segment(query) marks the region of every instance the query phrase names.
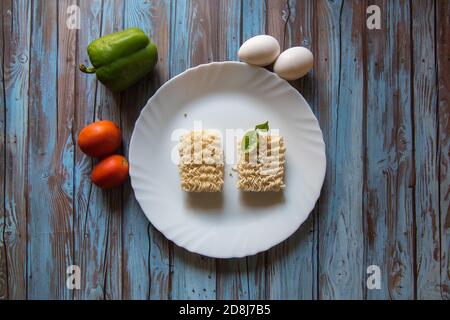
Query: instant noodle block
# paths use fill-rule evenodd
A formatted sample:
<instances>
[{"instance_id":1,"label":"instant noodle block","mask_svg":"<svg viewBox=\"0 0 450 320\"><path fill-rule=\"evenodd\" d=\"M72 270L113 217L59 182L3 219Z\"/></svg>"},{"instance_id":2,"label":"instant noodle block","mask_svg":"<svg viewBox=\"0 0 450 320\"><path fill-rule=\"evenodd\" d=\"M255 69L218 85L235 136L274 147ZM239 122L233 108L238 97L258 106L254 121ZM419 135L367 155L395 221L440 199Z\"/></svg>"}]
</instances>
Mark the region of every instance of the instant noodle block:
<instances>
[{"instance_id":1,"label":"instant noodle block","mask_svg":"<svg viewBox=\"0 0 450 320\"><path fill-rule=\"evenodd\" d=\"M240 143L239 146L239 161L237 167L238 174L239 174L237 187L242 191L257 192L267 192L271 191L276 192L280 191L285 188L284 180L285 160L285 151L284 140L282 136L268 135L260 135L258 146L249 152L245 152Z\"/></svg>"},{"instance_id":2,"label":"instant noodle block","mask_svg":"<svg viewBox=\"0 0 450 320\"><path fill-rule=\"evenodd\" d=\"M187 192L218 192L222 191L224 170L223 153L219 134L213 131L204 130L200 131L192 131L180 137L179 153L180 157L179 168L182 189Z\"/></svg>"}]
</instances>

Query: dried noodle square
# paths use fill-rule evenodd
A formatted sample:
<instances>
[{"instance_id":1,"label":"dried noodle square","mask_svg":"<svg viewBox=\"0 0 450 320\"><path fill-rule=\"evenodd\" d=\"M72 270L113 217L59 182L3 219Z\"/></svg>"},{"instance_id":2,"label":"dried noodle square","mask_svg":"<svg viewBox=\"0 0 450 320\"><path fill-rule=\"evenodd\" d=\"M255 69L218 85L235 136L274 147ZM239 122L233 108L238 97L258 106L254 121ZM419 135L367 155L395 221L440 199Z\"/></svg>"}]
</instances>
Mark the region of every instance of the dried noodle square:
<instances>
[{"instance_id":1,"label":"dried noodle square","mask_svg":"<svg viewBox=\"0 0 450 320\"><path fill-rule=\"evenodd\" d=\"M267 192L271 191L278 192L285 188L284 180L285 158L285 151L284 140L282 136L270 135L260 135L259 140L259 147L248 153L243 151L241 145L239 145L239 161L237 167L239 175L237 187L242 191L259 192Z\"/></svg>"},{"instance_id":2,"label":"dried noodle square","mask_svg":"<svg viewBox=\"0 0 450 320\"><path fill-rule=\"evenodd\" d=\"M223 154L220 137L217 132L206 130L200 131L192 131L180 137L179 153L180 157L179 168L182 189L187 192L219 192L222 190L224 173Z\"/></svg>"}]
</instances>

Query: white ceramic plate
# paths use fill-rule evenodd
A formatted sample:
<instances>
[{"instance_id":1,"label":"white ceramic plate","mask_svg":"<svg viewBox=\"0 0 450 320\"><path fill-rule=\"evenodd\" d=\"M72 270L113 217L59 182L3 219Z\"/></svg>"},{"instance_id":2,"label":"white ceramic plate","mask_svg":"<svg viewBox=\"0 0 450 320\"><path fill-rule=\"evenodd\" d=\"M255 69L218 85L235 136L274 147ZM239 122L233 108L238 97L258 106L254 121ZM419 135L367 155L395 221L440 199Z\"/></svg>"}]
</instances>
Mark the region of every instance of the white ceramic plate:
<instances>
[{"instance_id":1,"label":"white ceramic plate","mask_svg":"<svg viewBox=\"0 0 450 320\"><path fill-rule=\"evenodd\" d=\"M188 70L165 83L150 99L138 118L131 140L129 157L131 182L138 202L151 223L169 239L190 251L207 256L221 258L240 257L264 251L288 238L305 221L318 199L325 175L326 162L324 141L318 122L304 98L284 80L265 69L237 62L222 62L202 65ZM195 121L201 121L203 129L215 129L220 131L226 141L226 129L248 129L268 120L271 129L279 129L280 135L284 136L286 148L286 159L285 190L281 193L241 193L236 187L237 173L232 170L232 164L226 164L223 193L188 194L181 190L177 164L172 160L177 153L176 133L180 129L193 130ZM223 141L224 146L231 142Z\"/></svg>"}]
</instances>

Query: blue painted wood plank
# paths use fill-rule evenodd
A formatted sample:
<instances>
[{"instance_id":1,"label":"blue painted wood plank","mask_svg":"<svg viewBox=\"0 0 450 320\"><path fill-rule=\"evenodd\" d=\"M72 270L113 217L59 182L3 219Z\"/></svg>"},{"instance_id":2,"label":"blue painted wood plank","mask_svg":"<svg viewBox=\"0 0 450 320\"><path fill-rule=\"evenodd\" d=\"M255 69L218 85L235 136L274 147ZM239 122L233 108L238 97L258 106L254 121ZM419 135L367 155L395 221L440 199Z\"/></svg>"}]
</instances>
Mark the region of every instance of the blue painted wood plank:
<instances>
[{"instance_id":1,"label":"blue painted wood plank","mask_svg":"<svg viewBox=\"0 0 450 320\"><path fill-rule=\"evenodd\" d=\"M2 6L3 27L4 33L3 54L4 88L2 101L4 105L3 114L3 130L5 146L4 161L4 208L4 220L5 228L1 234L4 238L3 243L5 247L3 251L5 266L5 279L8 283L8 299L26 299L26 193L27 188L26 183L28 112L28 101L30 32L31 10L31 3L27 1L3 1Z\"/></svg>"},{"instance_id":2,"label":"blue painted wood plank","mask_svg":"<svg viewBox=\"0 0 450 320\"><path fill-rule=\"evenodd\" d=\"M219 10L217 14L219 17L219 25L218 29L219 35L219 49L216 53L217 59L220 61L225 60L229 60L233 61L238 60L237 53L242 42L241 35L241 19L242 7L240 1L231 0L219 1Z\"/></svg>"},{"instance_id":3,"label":"blue painted wood plank","mask_svg":"<svg viewBox=\"0 0 450 320\"><path fill-rule=\"evenodd\" d=\"M124 262L124 298L139 299L169 299L169 274L170 270L169 251L169 241L156 230L148 221L135 199L131 186L127 183L124 188L124 199L128 199L124 204L123 220ZM125 28L135 26L142 28L156 45L158 49L159 61L153 73L143 81L126 92L122 101L122 123L125 145L124 152L128 155L128 145L137 117L149 98L161 84L167 81L169 64L167 59L169 47L168 43L169 32L170 4L168 0L152 1L153 2L131 1L125 1Z\"/></svg>"},{"instance_id":4,"label":"blue painted wood plank","mask_svg":"<svg viewBox=\"0 0 450 320\"><path fill-rule=\"evenodd\" d=\"M189 67L190 61L189 51L190 47L190 43L188 37L190 31L189 8L192 2L190 1L171 1L170 4L170 22L169 35L170 39L169 52L169 76L173 77L179 74Z\"/></svg>"},{"instance_id":5,"label":"blue painted wood plank","mask_svg":"<svg viewBox=\"0 0 450 320\"><path fill-rule=\"evenodd\" d=\"M247 267L246 258L241 258L237 259L216 259L217 268L216 269L217 274L216 277L216 281L217 299L224 300L247 300L249 295L248 290L249 285L247 273Z\"/></svg>"},{"instance_id":6,"label":"blue painted wood plank","mask_svg":"<svg viewBox=\"0 0 450 320\"><path fill-rule=\"evenodd\" d=\"M267 274L268 278L268 298L273 299L311 299L315 298L316 277L317 273L316 266L316 246L314 234L314 214L312 213L308 220L288 239L268 252ZM280 43L282 50L305 43L311 44L313 28L313 22L310 17L314 17L312 1L300 2L272 1L268 3L267 33L277 38ZM303 80L290 82L301 94L308 98L308 103L313 104L312 86L307 83L314 80L310 76Z\"/></svg>"},{"instance_id":7,"label":"blue painted wood plank","mask_svg":"<svg viewBox=\"0 0 450 320\"><path fill-rule=\"evenodd\" d=\"M86 159L88 164L83 167L85 180L78 183L80 200L86 201L86 208L84 212L82 229L84 234L77 255L84 275L82 289L76 298L91 299L122 299L122 232L121 228L122 212L122 204L121 187L110 190L103 190L90 183L91 159ZM87 107L83 121L79 129L95 120L104 119L113 121L120 125L120 109L119 96L112 93L100 83L96 83L94 88L96 88L92 96L93 100L91 104L86 105L84 100L82 105ZM94 18L91 11L87 17L98 23L93 29L98 32L90 41L102 35L121 30L123 25L122 15L123 11L123 1L105 1L103 4L99 2L95 8ZM81 159L85 158L79 150L77 151ZM79 44L79 48L85 48L87 44ZM83 77L90 77L95 81L93 76L86 75ZM83 190L83 185L90 186ZM83 42L89 39L83 38Z\"/></svg>"},{"instance_id":8,"label":"blue painted wood plank","mask_svg":"<svg viewBox=\"0 0 450 320\"><path fill-rule=\"evenodd\" d=\"M417 233L416 237L417 281L417 299L441 299L440 280L440 253L439 188L437 149L437 132L438 127L437 106L436 60L435 33L435 6L434 2L420 0L412 2L412 39L413 47L412 51L414 68L413 75L413 91L415 147L415 171L416 183L415 187L416 219Z\"/></svg>"},{"instance_id":9,"label":"blue painted wood plank","mask_svg":"<svg viewBox=\"0 0 450 320\"><path fill-rule=\"evenodd\" d=\"M414 299L414 267L413 182L413 136L411 119L411 46L409 29L410 23L410 7L408 1L379 1L374 3L382 8L383 29L367 31L367 70L366 173L365 221L366 225L366 265L378 265L381 270L381 288L377 290L366 290L366 299Z\"/></svg>"},{"instance_id":10,"label":"blue painted wood plank","mask_svg":"<svg viewBox=\"0 0 450 320\"><path fill-rule=\"evenodd\" d=\"M363 265L364 254L362 217L363 159L363 113L361 109L364 104L362 55L363 51L363 37L361 31L365 21L365 6L363 1L318 1L317 12L319 30L318 40L321 45L317 57L318 62L316 71L322 88L318 94L319 118L327 148L327 172L320 202L319 226L319 299L359 299L363 297L364 274Z\"/></svg>"},{"instance_id":11,"label":"blue painted wood plank","mask_svg":"<svg viewBox=\"0 0 450 320\"><path fill-rule=\"evenodd\" d=\"M57 129L56 146L54 152L53 169L55 172L55 184L52 191L55 195L55 206L52 218L56 220L57 225L63 227L63 231L58 231L57 236L53 239L52 248L64 241L65 245L64 249L59 252L54 261L62 271L64 281L60 283L57 290L64 294L64 299L73 299L73 291L69 290L66 285L66 270L68 266L73 264L74 253L73 230L74 204L74 160L75 138L73 131L74 112L76 107L76 96L75 87L77 67L76 55L77 33L76 29L69 29L66 24L67 14L67 7L76 4L75 0L57 1L57 45L58 49L57 54L57 108L56 113Z\"/></svg>"},{"instance_id":12,"label":"blue painted wood plank","mask_svg":"<svg viewBox=\"0 0 450 320\"><path fill-rule=\"evenodd\" d=\"M266 26L266 21L267 13L266 2L258 0L247 0L242 2L242 42L243 42L256 35L265 34Z\"/></svg>"},{"instance_id":13,"label":"blue painted wood plank","mask_svg":"<svg viewBox=\"0 0 450 320\"><path fill-rule=\"evenodd\" d=\"M74 263L81 268L81 289L74 292L74 299L104 299L105 293L104 255L102 255L102 248L106 248L107 237L106 232L106 224L108 213L101 210L101 198L95 187L91 182L90 177L93 161L90 157L84 155L80 149L76 146L75 153L75 226L74 234L75 248ZM81 28L78 38L77 62L91 65L86 50L87 45L96 38L100 37L102 28L102 0L96 1L80 1L81 21ZM97 103L97 93L99 86L94 75L88 75L77 72L76 86L78 92L82 93L77 96L77 106L74 127L74 131L77 135L83 127L95 120L95 111Z\"/></svg>"},{"instance_id":14,"label":"blue painted wood plank","mask_svg":"<svg viewBox=\"0 0 450 320\"><path fill-rule=\"evenodd\" d=\"M450 214L450 156L449 152L450 148L450 75L448 71L450 68L450 61L449 57L450 47L450 2L443 0L439 0L436 4L436 9L437 15L436 19L437 33L437 59L438 81L438 94L439 144L439 166L440 200L441 250L440 254L441 262L441 295L443 299L450 300Z\"/></svg>"},{"instance_id":15,"label":"blue painted wood plank","mask_svg":"<svg viewBox=\"0 0 450 320\"><path fill-rule=\"evenodd\" d=\"M208 62L212 57L212 50L209 44L205 39L211 39L214 35L207 33L208 29L203 26L213 23L206 14L204 1L192 1L171 1L170 38L170 76L172 77L182 72L189 67ZM173 267L171 277L171 299L212 299L216 298L216 265L214 259L209 258L188 252L188 251L173 244L173 255L172 259Z\"/></svg>"},{"instance_id":16,"label":"blue painted wood plank","mask_svg":"<svg viewBox=\"0 0 450 320\"><path fill-rule=\"evenodd\" d=\"M287 39L290 39L290 46L304 46L308 48L316 55L320 47L316 35L317 29L315 0L309 0L303 3L302 4L292 0L288 2L290 10L285 11L292 22L287 25L287 38L284 45L286 49L289 43ZM299 298L317 299L318 279L317 280L318 268L318 216L320 212L318 201L315 207L299 236L306 238L304 246L311 250L309 257L309 252L301 247L299 248L300 252L306 251L300 254L302 260L303 266L307 265L310 267L305 267L306 270L311 270L311 273L302 271L300 275L300 284L301 286ZM316 68L314 68L305 76L299 80L291 83L304 97L309 103L314 114L318 117L317 93L321 85L317 76ZM305 234L309 231L309 235Z\"/></svg>"},{"instance_id":17,"label":"blue painted wood plank","mask_svg":"<svg viewBox=\"0 0 450 320\"><path fill-rule=\"evenodd\" d=\"M8 285L7 262L7 258L5 240L5 222L6 218L5 201L5 179L0 179L0 188L3 192L0 198L0 300L6 300L8 297ZM6 154L6 147L5 130L6 114L5 91L4 68L4 45L3 42L0 52L0 58L2 62L0 68L0 149L3 156L0 160L0 170L5 176ZM1 26L3 31L5 28L4 22L8 21L5 8L6 1L0 3L0 15L3 17Z\"/></svg>"},{"instance_id":18,"label":"blue painted wood plank","mask_svg":"<svg viewBox=\"0 0 450 320\"><path fill-rule=\"evenodd\" d=\"M71 168L70 161L66 161L70 156L72 148L68 124L71 111L70 106L58 105L58 7L57 1L33 2L32 19L31 57L33 62L30 67L30 105L29 109L28 184L28 236L27 249L28 299L71 299L71 293L66 287L66 268L72 261L72 203Z\"/></svg>"},{"instance_id":19,"label":"blue painted wood plank","mask_svg":"<svg viewBox=\"0 0 450 320\"><path fill-rule=\"evenodd\" d=\"M265 1L253 0L249 0L247 1L242 1L242 37L241 42L243 42L254 36L261 34L265 34L267 10ZM266 268L265 268L267 257L267 253L260 253L253 256L247 257L248 289L248 299L263 299L267 298L268 288L266 288Z\"/></svg>"},{"instance_id":20,"label":"blue painted wood plank","mask_svg":"<svg viewBox=\"0 0 450 320\"><path fill-rule=\"evenodd\" d=\"M105 237L98 243L93 244L98 255L102 260L101 269L91 271L97 271L103 280L103 299L122 299L122 188L116 188L109 190L103 190L93 186L91 205L93 217L97 222L94 228L103 230ZM113 94L109 89L98 83L95 108L95 120L104 119L114 121L119 127L121 118L120 111L121 106L118 94ZM120 0L109 0L103 2L103 14L101 29L101 34L103 35L119 31L123 29L124 19L123 15L124 7L124 2Z\"/></svg>"}]
</instances>

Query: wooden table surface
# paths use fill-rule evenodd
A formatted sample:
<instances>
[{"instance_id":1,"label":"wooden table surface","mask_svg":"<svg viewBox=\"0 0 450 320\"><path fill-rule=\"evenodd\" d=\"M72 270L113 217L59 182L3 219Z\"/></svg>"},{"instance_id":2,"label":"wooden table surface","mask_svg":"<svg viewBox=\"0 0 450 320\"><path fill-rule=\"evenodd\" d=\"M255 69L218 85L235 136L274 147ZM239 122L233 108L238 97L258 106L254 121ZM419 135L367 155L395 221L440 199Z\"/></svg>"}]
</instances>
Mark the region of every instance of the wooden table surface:
<instances>
[{"instance_id":1,"label":"wooden table surface","mask_svg":"<svg viewBox=\"0 0 450 320\"><path fill-rule=\"evenodd\" d=\"M0 167L3 177L0 181L0 299L211 299L220 298L247 299L262 298L279 299L450 299L450 1L307 0L303 1L191 0L128 1L98 0L45 0L39 1L1 0L1 16ZM192 66L213 61L236 60L239 45L251 36L264 33L276 36L284 49L298 44L309 47L315 55L315 67L308 77L291 83L306 98L320 122L327 147L327 174L319 202L307 221L292 237L269 251L248 258L226 260L212 259L192 254L166 240L145 218L128 183L116 190L103 191L92 185L89 177L93 162L76 147L76 135L82 127L96 119L112 119L123 128L123 152L127 154L134 123L146 101L162 83ZM77 70L79 62L88 63L86 47L89 42L105 34L136 25L149 34L160 50L158 66L152 75L124 93L113 95L92 77ZM381 30L366 29L366 7L375 3L381 8ZM73 264L81 267L81 290L66 289L66 268ZM381 269L381 289L367 289L367 268L375 264ZM80 6L81 25L78 31L66 27L68 5Z\"/></svg>"}]
</instances>

